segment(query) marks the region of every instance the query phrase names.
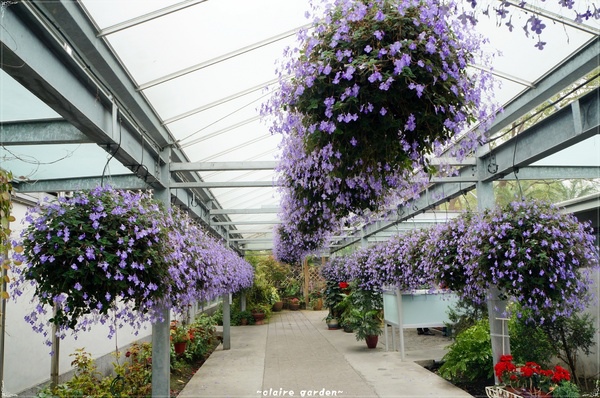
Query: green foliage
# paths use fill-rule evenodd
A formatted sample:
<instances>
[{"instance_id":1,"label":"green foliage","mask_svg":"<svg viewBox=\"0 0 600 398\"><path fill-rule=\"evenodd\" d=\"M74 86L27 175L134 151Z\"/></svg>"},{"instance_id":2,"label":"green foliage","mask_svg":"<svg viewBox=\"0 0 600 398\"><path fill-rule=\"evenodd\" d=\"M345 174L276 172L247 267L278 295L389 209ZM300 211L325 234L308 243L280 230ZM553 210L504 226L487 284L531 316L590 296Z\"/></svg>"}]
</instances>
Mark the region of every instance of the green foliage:
<instances>
[{"instance_id":1,"label":"green foliage","mask_svg":"<svg viewBox=\"0 0 600 398\"><path fill-rule=\"evenodd\" d=\"M339 283L331 280L327 280L324 292L324 304L329 310L328 319L339 318L341 311L336 306L343 300L345 296L340 287Z\"/></svg>"},{"instance_id":2,"label":"green foliage","mask_svg":"<svg viewBox=\"0 0 600 398\"><path fill-rule=\"evenodd\" d=\"M57 397L61 398L84 397L145 397L151 395L152 365L152 343L134 343L126 350L124 363L119 363L121 353L117 353L117 361L113 363L114 375L105 377L98 371L95 363L90 354L79 348L70 356L74 357L72 364L75 368L75 374L72 379L53 388L47 387L38 392L37 398ZM202 313L187 329L191 335L184 355L180 357L175 356L173 349L171 349L171 370L179 369L185 362L190 362L205 358L209 355L216 342L216 332L213 318Z\"/></svg>"},{"instance_id":3,"label":"green foliage","mask_svg":"<svg viewBox=\"0 0 600 398\"><path fill-rule=\"evenodd\" d=\"M150 395L151 391L151 384L152 373L151 369L152 357L152 347L150 343L133 343L126 352L125 357L129 359L122 365L114 363L115 372L119 377L113 379L112 386L112 392L122 396L126 390L132 396L140 397ZM118 380L122 380L121 384Z\"/></svg>"},{"instance_id":4,"label":"green foliage","mask_svg":"<svg viewBox=\"0 0 600 398\"><path fill-rule=\"evenodd\" d=\"M84 349L77 349L74 353L69 356L75 357L71 364L75 367L75 374L71 380L65 383L59 385L51 389L49 388L42 390L38 396L53 396L62 398L81 397L86 397L90 396L97 397L111 397L110 390L111 378L103 378L101 374L97 370L96 366L89 353L85 352Z\"/></svg>"},{"instance_id":5,"label":"green foliage","mask_svg":"<svg viewBox=\"0 0 600 398\"><path fill-rule=\"evenodd\" d=\"M554 342L557 357L567 364L572 375L578 380L578 373L577 369L578 359L578 353L581 352L586 355L590 354L592 348L595 344L594 338L596 333L593 319L590 314L573 314L570 318L560 317L551 322L545 322L541 327L548 337L549 341Z\"/></svg>"},{"instance_id":6,"label":"green foliage","mask_svg":"<svg viewBox=\"0 0 600 398\"><path fill-rule=\"evenodd\" d=\"M342 294L342 299L335 307L336 311L339 315L338 321L341 327L347 327L352 330L352 315L354 307L352 301L352 294Z\"/></svg>"},{"instance_id":7,"label":"green foliage","mask_svg":"<svg viewBox=\"0 0 600 398\"><path fill-rule=\"evenodd\" d=\"M511 353L516 363L536 362L544 367L549 367L551 358L556 355L556 342L551 341L545 332L540 328L527 322L524 317L519 317L515 314L511 318L508 323L510 338Z\"/></svg>"},{"instance_id":8,"label":"green foliage","mask_svg":"<svg viewBox=\"0 0 600 398\"><path fill-rule=\"evenodd\" d=\"M186 342L189 340L189 336L188 327L181 322L176 321L172 321L170 329L170 336L172 343L177 343Z\"/></svg>"},{"instance_id":9,"label":"green foliage","mask_svg":"<svg viewBox=\"0 0 600 398\"><path fill-rule=\"evenodd\" d=\"M223 311L222 304L219 304L216 311L213 313L211 317L214 323L221 326L223 325Z\"/></svg>"},{"instance_id":10,"label":"green foliage","mask_svg":"<svg viewBox=\"0 0 600 398\"><path fill-rule=\"evenodd\" d=\"M285 283L291 273L290 265L278 261L272 256L267 256L255 254L249 254L244 258L254 266L256 273L263 275L267 283L276 289L280 296L285 288Z\"/></svg>"},{"instance_id":11,"label":"green foliage","mask_svg":"<svg viewBox=\"0 0 600 398\"><path fill-rule=\"evenodd\" d=\"M350 293L343 295L342 299L336 307L336 311L343 320L345 326L353 330L357 341L364 340L367 336L374 335L381 335L382 331L382 319L383 299L381 293L377 291L359 289L356 283L350 283Z\"/></svg>"},{"instance_id":12,"label":"green foliage","mask_svg":"<svg viewBox=\"0 0 600 398\"><path fill-rule=\"evenodd\" d=\"M254 317L252 315L251 311L247 310L241 311L237 310L234 312L232 312L232 319L231 321L232 325L238 326L242 324L242 319L245 319L248 325L251 325L255 323Z\"/></svg>"},{"instance_id":13,"label":"green foliage","mask_svg":"<svg viewBox=\"0 0 600 398\"><path fill-rule=\"evenodd\" d=\"M580 398L580 391L577 385L571 382L567 381L562 381L552 392L552 398Z\"/></svg>"},{"instance_id":14,"label":"green foliage","mask_svg":"<svg viewBox=\"0 0 600 398\"><path fill-rule=\"evenodd\" d=\"M443 377L453 382L466 382L484 379L491 379L493 376L493 364L490 335L488 319L482 319L474 325L458 334L454 342L449 346L449 350L443 358L444 363L439 370L439 374Z\"/></svg>"},{"instance_id":15,"label":"green foliage","mask_svg":"<svg viewBox=\"0 0 600 398\"><path fill-rule=\"evenodd\" d=\"M289 271L289 266L278 262L271 256L248 255L246 258L252 265L255 269L254 281L252 286L245 290L248 308L264 310L270 316L270 309L275 302L280 300L280 291L283 292L286 287L285 281Z\"/></svg>"},{"instance_id":16,"label":"green foliage","mask_svg":"<svg viewBox=\"0 0 600 398\"><path fill-rule=\"evenodd\" d=\"M282 296L286 298L298 298L302 297L302 283L294 278L288 278L283 285L283 291Z\"/></svg>"},{"instance_id":17,"label":"green foliage","mask_svg":"<svg viewBox=\"0 0 600 398\"><path fill-rule=\"evenodd\" d=\"M10 247L10 222L15 221L15 217L11 214L12 206L12 186L10 182L12 179L12 174L0 168L0 261L1 267L0 276L3 280L0 280L0 302L9 298L9 294L6 288L8 282L10 281L8 275L12 262L8 254ZM21 251L23 247L17 246L14 251ZM15 262L15 265L19 265L19 262Z\"/></svg>"},{"instance_id":18,"label":"green foliage","mask_svg":"<svg viewBox=\"0 0 600 398\"><path fill-rule=\"evenodd\" d=\"M190 338L187 344L186 350L183 357L189 362L204 358L208 355L216 339L216 325L212 317L201 313L189 327Z\"/></svg>"}]
</instances>

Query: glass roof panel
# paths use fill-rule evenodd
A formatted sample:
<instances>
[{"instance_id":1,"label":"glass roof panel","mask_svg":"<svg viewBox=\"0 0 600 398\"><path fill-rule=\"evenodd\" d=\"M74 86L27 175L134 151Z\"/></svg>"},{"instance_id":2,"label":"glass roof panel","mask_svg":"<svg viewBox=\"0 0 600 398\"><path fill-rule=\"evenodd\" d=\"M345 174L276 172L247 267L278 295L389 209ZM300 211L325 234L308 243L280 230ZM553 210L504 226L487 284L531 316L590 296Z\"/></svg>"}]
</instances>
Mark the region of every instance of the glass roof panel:
<instances>
[{"instance_id":1,"label":"glass roof panel","mask_svg":"<svg viewBox=\"0 0 600 398\"><path fill-rule=\"evenodd\" d=\"M184 118L182 112L181 118L167 124L168 128L175 137L180 140L182 145L188 143L217 131L227 128L238 123L258 116L257 110L269 93L265 93L260 89L251 93L244 95L221 104L194 113ZM198 107L191 110L193 111L201 107ZM207 105L201 105L202 108Z\"/></svg>"},{"instance_id":2,"label":"glass roof panel","mask_svg":"<svg viewBox=\"0 0 600 398\"><path fill-rule=\"evenodd\" d=\"M0 105L0 120L4 122L17 121L47 119L56 119L61 117L56 112L26 89L0 68Z\"/></svg>"},{"instance_id":3,"label":"glass roof panel","mask_svg":"<svg viewBox=\"0 0 600 398\"><path fill-rule=\"evenodd\" d=\"M144 93L155 106L157 111L162 118L167 119L179 115L183 111L190 110L255 87L264 85L275 78L275 68L273 59L281 53L281 47L267 46L200 70L145 90Z\"/></svg>"},{"instance_id":4,"label":"glass roof panel","mask_svg":"<svg viewBox=\"0 0 600 398\"><path fill-rule=\"evenodd\" d=\"M120 0L94 0L90 1L86 0L82 2L87 10L93 17L98 26L103 29L158 10L178 3L182 0L129 0L125 2Z\"/></svg>"},{"instance_id":5,"label":"glass roof panel","mask_svg":"<svg viewBox=\"0 0 600 398\"><path fill-rule=\"evenodd\" d=\"M306 24L304 17L307 0L297 0L275 1L271 0L221 0L208 1L127 29L108 36L109 41L138 83L144 83L191 66L237 50ZM107 13L108 8L90 12L94 18L101 13ZM86 6L99 1L83 1Z\"/></svg>"},{"instance_id":6,"label":"glass roof panel","mask_svg":"<svg viewBox=\"0 0 600 398\"><path fill-rule=\"evenodd\" d=\"M59 145L36 145L0 147L0 157L3 168L9 169L18 180L50 180L58 178L78 178L102 175L105 165L111 155L95 144L61 144ZM106 177L112 175L131 174L131 171L116 161L111 161L105 172Z\"/></svg>"}]
</instances>

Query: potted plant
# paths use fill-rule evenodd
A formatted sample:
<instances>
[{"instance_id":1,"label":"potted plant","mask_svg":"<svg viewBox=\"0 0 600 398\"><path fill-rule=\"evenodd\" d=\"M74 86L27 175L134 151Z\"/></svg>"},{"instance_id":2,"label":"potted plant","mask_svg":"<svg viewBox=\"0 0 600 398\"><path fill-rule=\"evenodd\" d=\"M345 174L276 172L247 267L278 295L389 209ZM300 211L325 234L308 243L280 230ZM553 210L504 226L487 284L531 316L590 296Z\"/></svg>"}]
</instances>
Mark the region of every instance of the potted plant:
<instances>
[{"instance_id":1,"label":"potted plant","mask_svg":"<svg viewBox=\"0 0 600 398\"><path fill-rule=\"evenodd\" d=\"M320 291L314 291L309 294L309 300L310 298L309 304L312 309L316 311L318 311L322 310L323 304L322 292Z\"/></svg>"},{"instance_id":2,"label":"potted plant","mask_svg":"<svg viewBox=\"0 0 600 398\"><path fill-rule=\"evenodd\" d=\"M233 317L234 321L237 325L245 325L254 324L255 319L251 311L247 310L243 310L245 311L240 311L235 314L234 319Z\"/></svg>"},{"instance_id":3,"label":"potted plant","mask_svg":"<svg viewBox=\"0 0 600 398\"><path fill-rule=\"evenodd\" d=\"M263 109L264 113L275 114L272 130L283 134L279 181L284 193L283 227L277 231L276 249L293 258L298 251L319 247L328 235L349 215L359 215L384 209L390 196L400 190L412 191L419 181L412 178L418 169L421 176L434 173L436 168L428 163L427 156L439 151L474 120L495 112L482 100L489 89L487 71L468 72L462 65L484 62L476 57L482 40L465 24L455 24L453 16L454 2L434 7L428 2L356 0L332 2L321 19L316 20L311 33L302 31L302 42L281 69L281 89ZM477 147L477 133L464 137L466 152Z\"/></svg>"},{"instance_id":4,"label":"potted plant","mask_svg":"<svg viewBox=\"0 0 600 398\"><path fill-rule=\"evenodd\" d=\"M339 311L336 307L337 305L344 297L341 286L348 287L348 284L345 282L338 282L333 280L327 279L324 294L324 305L329 309L329 313L325 320L329 321L335 319L337 323L339 316ZM335 329L340 326L336 325Z\"/></svg>"},{"instance_id":5,"label":"potted plant","mask_svg":"<svg viewBox=\"0 0 600 398\"><path fill-rule=\"evenodd\" d=\"M382 334L382 317L383 299L380 291L362 289L357 286L357 282L352 282L349 296L350 303L345 315L345 322L349 324L354 331L357 341L364 340L366 341L368 348L376 348L378 341L378 336Z\"/></svg>"},{"instance_id":6,"label":"potted plant","mask_svg":"<svg viewBox=\"0 0 600 398\"><path fill-rule=\"evenodd\" d=\"M358 308L352 308L346 318L346 324L355 332L356 341L365 340L368 348L372 349L376 348L378 341L378 337L382 334L381 319L381 311L376 309L366 310L368 311L362 311Z\"/></svg>"},{"instance_id":7,"label":"potted plant","mask_svg":"<svg viewBox=\"0 0 600 398\"><path fill-rule=\"evenodd\" d=\"M180 355L184 353L186 349L187 343L190 339L189 334L188 327L180 322L175 321L171 323L170 334L171 341L173 342L174 348L176 354Z\"/></svg>"},{"instance_id":8,"label":"potted plant","mask_svg":"<svg viewBox=\"0 0 600 398\"><path fill-rule=\"evenodd\" d=\"M251 314L254 319L254 321L256 325L260 325L264 324L264 320L266 317L266 312L264 308L260 307L254 307L251 312Z\"/></svg>"},{"instance_id":9,"label":"potted plant","mask_svg":"<svg viewBox=\"0 0 600 398\"><path fill-rule=\"evenodd\" d=\"M299 309L300 303L298 298L297 297L293 297L295 298L290 299L289 304L289 309L293 311L297 311Z\"/></svg>"},{"instance_id":10,"label":"potted plant","mask_svg":"<svg viewBox=\"0 0 600 398\"><path fill-rule=\"evenodd\" d=\"M354 330L352 322L352 311L354 308L352 301L352 293L348 294L344 294L342 300L337 304L335 308L339 315L339 322L344 331L351 334Z\"/></svg>"},{"instance_id":11,"label":"potted plant","mask_svg":"<svg viewBox=\"0 0 600 398\"><path fill-rule=\"evenodd\" d=\"M271 289L271 295L272 309L274 312L278 312L282 310L283 308L283 303L277 290L277 288L273 287Z\"/></svg>"},{"instance_id":12,"label":"potted plant","mask_svg":"<svg viewBox=\"0 0 600 398\"><path fill-rule=\"evenodd\" d=\"M114 189L110 187L98 187L91 190L77 191L70 197L60 197L29 208L25 217L28 224L22 231L21 242L15 242L14 258L25 265L15 268L14 287L15 296L20 295L24 289L32 289L34 303L31 312L25 315L34 331L51 337L49 329L53 324L63 332L69 329L75 334L88 330L91 325L116 322L130 325L136 331L146 322L157 322L165 307L178 313L189 304L226 293L234 292L251 284L254 272L250 264L208 234L187 214L174 207L168 210L152 197L151 192L134 192ZM109 338L116 330L110 329Z\"/></svg>"},{"instance_id":13,"label":"potted plant","mask_svg":"<svg viewBox=\"0 0 600 398\"><path fill-rule=\"evenodd\" d=\"M330 312L325 319L328 330L336 330L340 328L340 325L338 319L334 316Z\"/></svg>"}]
</instances>

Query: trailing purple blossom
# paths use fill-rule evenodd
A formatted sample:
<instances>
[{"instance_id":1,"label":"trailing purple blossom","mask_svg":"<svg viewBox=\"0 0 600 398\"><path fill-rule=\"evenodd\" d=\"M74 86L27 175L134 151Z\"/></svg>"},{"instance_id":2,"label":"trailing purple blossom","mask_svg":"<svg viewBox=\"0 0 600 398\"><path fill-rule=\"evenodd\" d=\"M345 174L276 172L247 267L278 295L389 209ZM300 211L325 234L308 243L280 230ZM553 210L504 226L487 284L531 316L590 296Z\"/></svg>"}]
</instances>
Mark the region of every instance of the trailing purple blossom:
<instances>
[{"instance_id":1,"label":"trailing purple blossom","mask_svg":"<svg viewBox=\"0 0 600 398\"><path fill-rule=\"evenodd\" d=\"M281 156L278 168L282 190L282 212L283 228L277 242L287 247L281 249L296 258L322 245L327 236L345 223L347 217L366 215L383 209L391 200L411 198L423 189L431 171L424 156L441 152L455 137L463 136L452 155L462 158L475 149L483 128L468 134L463 133L476 121L488 123L496 109L488 103L493 80L488 72L476 70L465 73L469 64L487 65L489 60L480 55L481 38L474 35L472 27L466 26L452 16L455 1L442 4L435 0L407 2L385 1L332 0L324 3L325 14L314 20L312 34L300 31L301 49L288 49L286 62L281 67L279 89L261 111L274 120L270 131L283 135Z\"/></svg>"},{"instance_id":2,"label":"trailing purple blossom","mask_svg":"<svg viewBox=\"0 0 600 398\"><path fill-rule=\"evenodd\" d=\"M575 312L583 310L593 297L590 288L592 270L598 267L598 251L593 233L589 225L580 223L573 215L561 213L558 207L548 203L538 201L512 202L504 207L488 211L484 216L484 222L473 226L472 234L480 237L481 242L478 247L481 251L478 261L479 277L485 282L479 284L481 289L491 286L497 286L507 295L515 298L524 310L531 310L533 314L552 314L551 321L557 316L568 317ZM530 320L543 323L543 317Z\"/></svg>"},{"instance_id":3,"label":"trailing purple blossom","mask_svg":"<svg viewBox=\"0 0 600 398\"><path fill-rule=\"evenodd\" d=\"M23 262L22 266L13 268L16 274L12 287L15 299L22 295L25 290L34 288L33 311L24 317L33 329L49 338L49 321L59 327L58 335L64 337L69 328L74 334L90 329L92 325L99 323L110 325L110 338L118 328L128 324L139 330L145 322L159 321L162 308L178 311L195 301L209 300L221 294L236 291L252 284L253 270L251 265L204 232L187 214L173 208L167 213L148 193L123 191L100 187L89 191L76 192L72 198L60 198L56 201L43 203L29 210L25 219L28 224L22 234L24 252L15 254L15 260ZM56 307L56 313L52 314L52 307Z\"/></svg>"},{"instance_id":4,"label":"trailing purple blossom","mask_svg":"<svg viewBox=\"0 0 600 398\"><path fill-rule=\"evenodd\" d=\"M376 290L386 286L396 286L405 291L423 288L433 288L443 284L461 296L480 303L488 299L490 288L498 287L502 294L519 302L524 313L530 314L528 320L535 323L543 323L561 317L567 317L587 307L593 298L591 272L599 267L599 255L593 232L588 225L580 223L573 215L561 213L560 208L547 203L535 201L522 201L478 214L468 213L428 230L417 230L390 238L387 242L360 249L351 255L335 257L323 268L322 274L328 280L336 282L342 280L355 281L361 289Z\"/></svg>"}]
</instances>

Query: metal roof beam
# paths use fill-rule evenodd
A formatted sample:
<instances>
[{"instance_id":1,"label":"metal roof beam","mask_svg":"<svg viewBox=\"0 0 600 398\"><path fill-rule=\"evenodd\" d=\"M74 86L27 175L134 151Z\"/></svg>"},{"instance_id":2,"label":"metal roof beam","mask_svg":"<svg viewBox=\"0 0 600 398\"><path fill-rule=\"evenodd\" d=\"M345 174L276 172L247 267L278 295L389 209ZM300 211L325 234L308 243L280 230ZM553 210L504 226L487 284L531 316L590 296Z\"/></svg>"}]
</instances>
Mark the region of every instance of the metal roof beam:
<instances>
[{"instance_id":1,"label":"metal roof beam","mask_svg":"<svg viewBox=\"0 0 600 398\"><path fill-rule=\"evenodd\" d=\"M503 0L513 6L521 9L527 12L534 13L557 22L571 27L596 36L600 35L600 30L591 26L573 20L573 18L564 16L521 1L509 0Z\"/></svg>"},{"instance_id":2,"label":"metal roof beam","mask_svg":"<svg viewBox=\"0 0 600 398\"><path fill-rule=\"evenodd\" d=\"M271 230L230 230L228 231L229 235L240 234L271 234L274 232Z\"/></svg>"},{"instance_id":3,"label":"metal roof beam","mask_svg":"<svg viewBox=\"0 0 600 398\"><path fill-rule=\"evenodd\" d=\"M186 0L160 9L114 25L113 25L101 30L97 36L102 37L109 35L152 20L186 8L206 1L208 0Z\"/></svg>"},{"instance_id":4,"label":"metal roof beam","mask_svg":"<svg viewBox=\"0 0 600 398\"><path fill-rule=\"evenodd\" d=\"M527 90L504 106L504 111L496 116L492 125L485 135L491 136L517 120L528 112L544 102L563 89L594 70L598 65L598 55L600 52L600 37L595 37L576 53L571 57L551 71L541 79L534 83L537 88Z\"/></svg>"},{"instance_id":5,"label":"metal roof beam","mask_svg":"<svg viewBox=\"0 0 600 398\"><path fill-rule=\"evenodd\" d=\"M493 181L540 160L582 141L600 133L600 88L597 88L548 117L512 138L483 156L484 161L494 163L494 174L488 170L482 170L484 181Z\"/></svg>"},{"instance_id":6,"label":"metal roof beam","mask_svg":"<svg viewBox=\"0 0 600 398\"><path fill-rule=\"evenodd\" d=\"M76 58L68 53L64 48L65 44L52 32L43 29L51 29L38 19L43 17L36 15L32 5L20 2L4 9L3 27L11 35L0 35L1 48L3 58L2 69L9 75L39 98L92 141L106 148L108 152L120 147L113 157L124 165L128 166L152 184L163 187L156 165L167 160L160 158L160 152L148 143L143 146L141 134L126 121L118 123L121 116L118 106L105 97L105 91L95 76L82 76L86 73ZM53 2L35 3L35 7L72 7L73 3ZM144 166L142 171L138 166L143 162ZM34 31L36 24L40 32Z\"/></svg>"},{"instance_id":7,"label":"metal roof beam","mask_svg":"<svg viewBox=\"0 0 600 398\"><path fill-rule=\"evenodd\" d=\"M171 188L244 188L267 187L275 187L276 183L272 181L240 181L218 182L175 182L171 183Z\"/></svg>"},{"instance_id":8,"label":"metal roof beam","mask_svg":"<svg viewBox=\"0 0 600 398\"><path fill-rule=\"evenodd\" d=\"M273 242L273 239L255 238L230 238L229 241L232 241L237 242L241 244L246 243L268 243Z\"/></svg>"},{"instance_id":9,"label":"metal roof beam","mask_svg":"<svg viewBox=\"0 0 600 398\"><path fill-rule=\"evenodd\" d=\"M211 209L210 211L211 215L226 214L276 214L281 210L277 207L278 208L266 208L244 209ZM239 223L234 223L237 224Z\"/></svg>"},{"instance_id":10,"label":"metal roof beam","mask_svg":"<svg viewBox=\"0 0 600 398\"><path fill-rule=\"evenodd\" d=\"M271 80L223 98L213 102L191 110L181 114L174 116L163 121L164 125L167 125L185 118L212 108L218 106L256 91L263 90L267 87L277 83L280 80L276 78Z\"/></svg>"},{"instance_id":11,"label":"metal roof beam","mask_svg":"<svg viewBox=\"0 0 600 398\"><path fill-rule=\"evenodd\" d=\"M217 171L260 170L273 170L277 166L278 162L274 161L242 161L238 162L171 162L170 167L171 171Z\"/></svg>"},{"instance_id":12,"label":"metal roof beam","mask_svg":"<svg viewBox=\"0 0 600 398\"><path fill-rule=\"evenodd\" d=\"M464 159L460 160L454 157L437 157L428 159L429 164L436 166L442 165L459 166L467 166L471 165L472 166L476 165L476 161L475 157L468 157Z\"/></svg>"},{"instance_id":13,"label":"metal roof beam","mask_svg":"<svg viewBox=\"0 0 600 398\"><path fill-rule=\"evenodd\" d=\"M186 137L177 141L181 146L183 148L187 147L192 146L198 143L218 136L225 133L254 122L260 120L261 116L256 116L239 122L235 124L216 131L212 133L201 136L191 141L185 143L181 142L201 132L202 129L190 134Z\"/></svg>"},{"instance_id":14,"label":"metal roof beam","mask_svg":"<svg viewBox=\"0 0 600 398\"><path fill-rule=\"evenodd\" d=\"M380 220L365 226L350 238L344 240L336 247L340 249L361 241L361 238L369 238L369 237L394 226L419 214L425 212L426 209L440 205L471 190L475 187L475 183L445 183L441 184L436 184L429 188L421 197L409 202L395 212L390 212L388 220Z\"/></svg>"},{"instance_id":15,"label":"metal roof beam","mask_svg":"<svg viewBox=\"0 0 600 398\"><path fill-rule=\"evenodd\" d=\"M276 225L281 224L281 220L257 220L253 221L233 221L219 222L211 221L210 225L213 226L236 225Z\"/></svg>"},{"instance_id":16,"label":"metal roof beam","mask_svg":"<svg viewBox=\"0 0 600 398\"><path fill-rule=\"evenodd\" d=\"M0 133L2 136L2 145L6 146L17 145L34 145L57 144L73 144L94 143L91 139L70 123L64 120L29 120L25 121L0 122Z\"/></svg>"},{"instance_id":17,"label":"metal roof beam","mask_svg":"<svg viewBox=\"0 0 600 398\"><path fill-rule=\"evenodd\" d=\"M593 179L600 178L600 165L596 166L529 166L519 169L516 177L514 172L502 177L501 180L516 180L518 176L518 180L550 180L573 179Z\"/></svg>"},{"instance_id":18,"label":"metal roof beam","mask_svg":"<svg viewBox=\"0 0 600 398\"><path fill-rule=\"evenodd\" d=\"M47 180L38 180L34 182L13 182L15 189L22 193L41 192L66 192L92 189L100 186L102 181L105 185L109 185L117 189L150 189L151 187L135 175L121 175L115 176L105 177L103 181L101 176L57 179Z\"/></svg>"}]
</instances>

